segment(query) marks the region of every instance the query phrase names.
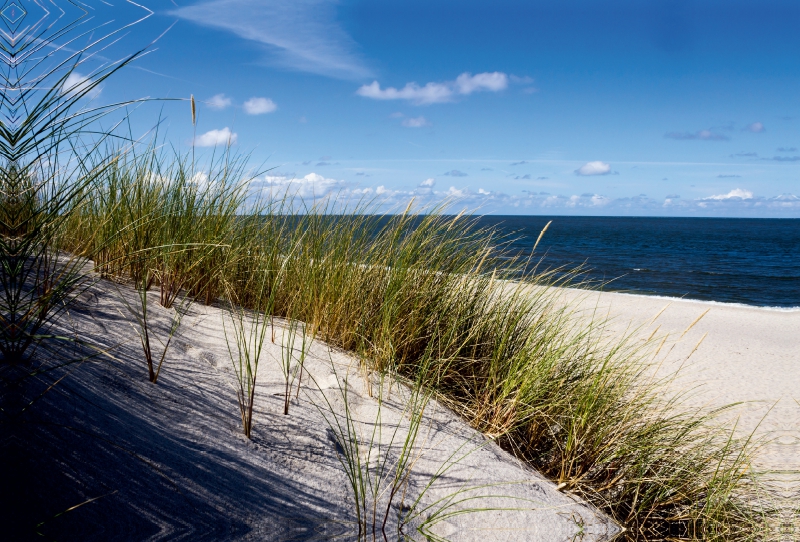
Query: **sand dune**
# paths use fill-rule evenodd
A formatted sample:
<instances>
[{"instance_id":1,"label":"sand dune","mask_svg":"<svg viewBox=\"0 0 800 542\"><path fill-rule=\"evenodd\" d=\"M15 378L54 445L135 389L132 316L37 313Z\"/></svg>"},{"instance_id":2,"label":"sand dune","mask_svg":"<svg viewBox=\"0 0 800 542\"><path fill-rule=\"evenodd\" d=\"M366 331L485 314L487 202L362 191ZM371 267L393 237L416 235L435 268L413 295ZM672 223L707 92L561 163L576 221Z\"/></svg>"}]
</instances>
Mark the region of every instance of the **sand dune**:
<instances>
[{"instance_id":1,"label":"sand dune","mask_svg":"<svg viewBox=\"0 0 800 542\"><path fill-rule=\"evenodd\" d=\"M223 312L218 308L193 305L185 317L156 384L148 383L145 361L120 296L133 300L133 292L102 281L88 291L61 321L62 332L106 346L114 360L105 357L69 366L67 375L53 389L48 387L62 372L44 374L27 382L17 405L44 393L5 442L4 478L17 496L14 504L3 509L24 532L17 539L24 539L39 521L42 534L64 540L218 540L353 539L356 534L353 500L337 449L342 445L323 417L329 402L338 416L344 414L341 390L346 388L356 425L363 436L371 434L377 419L377 401L369 394L355 358L317 342L311 347L298 400L292 399L289 416L283 416L283 382L279 363L283 330L279 326L275 345L269 342L260 370L252 441L242 436L231 365L222 324ZM495 510L450 516L430 527L432 532L455 540L583 540L605 540L619 530L606 516L569 496L465 425L461 420L435 402L428 405L414 453L415 463L404 500L407 506L451 456L465 456L424 494L419 509L432 506L405 528L410 531L441 507L442 499L462 490L461 497L477 497L446 511L475 507ZM402 409L407 389L397 384L381 410L383 452L396 455L409 425ZM165 331L171 313L159 306L153 293L152 312L154 337ZM396 530L399 501L395 504L388 525ZM87 503L65 514L56 515L80 503ZM5 389L6 406L12 395Z\"/></svg>"}]
</instances>

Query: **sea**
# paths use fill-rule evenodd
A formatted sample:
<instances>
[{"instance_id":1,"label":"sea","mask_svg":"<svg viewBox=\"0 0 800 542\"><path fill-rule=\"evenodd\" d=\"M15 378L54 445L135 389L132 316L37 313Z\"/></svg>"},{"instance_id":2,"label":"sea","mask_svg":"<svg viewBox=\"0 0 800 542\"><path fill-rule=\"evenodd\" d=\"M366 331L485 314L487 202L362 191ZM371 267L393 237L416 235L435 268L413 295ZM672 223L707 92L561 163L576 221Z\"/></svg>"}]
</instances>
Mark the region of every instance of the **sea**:
<instances>
[{"instance_id":1,"label":"sea","mask_svg":"<svg viewBox=\"0 0 800 542\"><path fill-rule=\"evenodd\" d=\"M539 234L548 222L552 222L535 251L532 261L540 262L540 268L572 268L583 266L582 280L586 284L603 290L783 309L800 309L800 219L659 218L647 217L499 216L483 216L478 218L478 226L496 228L513 239L509 248L523 257L530 255Z\"/></svg>"}]
</instances>

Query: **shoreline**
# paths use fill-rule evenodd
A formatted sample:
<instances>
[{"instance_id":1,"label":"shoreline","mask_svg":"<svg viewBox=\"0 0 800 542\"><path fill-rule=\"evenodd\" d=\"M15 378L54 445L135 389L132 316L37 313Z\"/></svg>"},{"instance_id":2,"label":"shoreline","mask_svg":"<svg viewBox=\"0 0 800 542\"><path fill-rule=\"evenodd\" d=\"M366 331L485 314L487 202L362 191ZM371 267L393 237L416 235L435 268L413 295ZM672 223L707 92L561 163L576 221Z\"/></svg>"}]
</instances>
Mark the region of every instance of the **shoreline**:
<instances>
[{"instance_id":1,"label":"shoreline","mask_svg":"<svg viewBox=\"0 0 800 542\"><path fill-rule=\"evenodd\" d=\"M639 297L659 299L671 301L698 303L720 306L726 306L762 310L791 313L796 312L800 313L800 305L796 306L786 307L767 305L752 305L744 303L719 301L713 300L704 300L682 297L674 297L666 295L637 293L623 291L605 290L597 290L602 293ZM586 291L596 291L594 290L586 290L579 288L565 288L570 289Z\"/></svg>"}]
</instances>

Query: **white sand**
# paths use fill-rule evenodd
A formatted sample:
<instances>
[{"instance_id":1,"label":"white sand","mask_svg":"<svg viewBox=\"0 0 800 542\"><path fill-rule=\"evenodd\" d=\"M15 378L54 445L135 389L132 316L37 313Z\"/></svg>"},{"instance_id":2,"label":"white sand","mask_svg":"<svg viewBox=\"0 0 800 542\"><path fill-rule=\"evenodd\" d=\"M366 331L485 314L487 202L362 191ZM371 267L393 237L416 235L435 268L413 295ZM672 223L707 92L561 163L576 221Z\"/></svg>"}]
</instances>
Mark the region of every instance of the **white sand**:
<instances>
[{"instance_id":1,"label":"white sand","mask_svg":"<svg viewBox=\"0 0 800 542\"><path fill-rule=\"evenodd\" d=\"M131 290L118 291L103 281L89 291L61 322L64 332L113 348L114 361L94 361L71 366L72 372L48 392L47 388L62 372L46 373L27 383L17 406L45 391L19 432L4 442L3 452L12 456L9 487L19 489L17 505L3 509L21 525L47 519L41 530L52 538L91 540L216 540L353 539L355 534L353 501L345 472L337 457L337 438L323 418L326 396L339 414L343 413L340 389L346 386L358 429L367 439L377 420L377 401L367 395L365 380L355 370L356 360L321 343L313 344L305 369L315 380L303 379L299 402L292 399L289 416L282 415L281 329L276 344L269 343L260 368L252 441L243 437L220 309L194 305L185 318L156 385L149 383L140 345L119 296L134 300ZM574 499L472 430L450 412L434 403L428 407L415 451L415 462L405 503L413 501L430 478L452 456L472 451L423 494L420 509L463 489L462 497L481 497L455 506L498 509L446 518L431 528L434 533L456 540L605 540L619 530L608 518ZM402 414L403 397L409 391L397 385L382 410L383 448L396 458L408 424ZM155 292L151 304L154 339L161 338L171 313L157 305ZM96 497L100 498L54 519L49 519L68 508ZM436 504L412 523L418 524L438 508ZM397 501L390 516L389 527L397 524ZM392 444L392 427L399 424L401 428Z\"/></svg>"},{"instance_id":2,"label":"white sand","mask_svg":"<svg viewBox=\"0 0 800 542\"><path fill-rule=\"evenodd\" d=\"M693 390L686 400L688 405L711 408L742 402L729 415L737 417L739 434L753 433L766 442L755 458L755 467L762 470L800 470L800 447L798 439L800 423L800 311L751 307L740 305L612 293L603 293L567 290L564 297L573 302L579 302L582 310L612 317L608 328L615 336L638 329L638 337L649 336L657 327L659 335L668 335L668 340L658 359L664 361L659 374L667 374L680 369L678 376L669 386L676 392ZM681 338L685 330L702 314L706 314ZM656 320L651 320L666 307ZM702 343L692 352L702 338Z\"/></svg>"}]
</instances>

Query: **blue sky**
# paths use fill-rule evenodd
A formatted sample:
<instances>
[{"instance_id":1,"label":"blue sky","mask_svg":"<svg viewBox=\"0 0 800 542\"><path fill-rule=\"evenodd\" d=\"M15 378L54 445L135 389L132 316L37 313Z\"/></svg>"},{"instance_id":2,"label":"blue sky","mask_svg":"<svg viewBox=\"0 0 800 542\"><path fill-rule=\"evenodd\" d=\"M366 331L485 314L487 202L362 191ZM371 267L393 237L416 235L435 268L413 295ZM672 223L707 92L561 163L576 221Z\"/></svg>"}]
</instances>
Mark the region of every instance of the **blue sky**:
<instances>
[{"instance_id":1,"label":"blue sky","mask_svg":"<svg viewBox=\"0 0 800 542\"><path fill-rule=\"evenodd\" d=\"M120 51L148 42L170 28L156 45L156 50L104 84L99 101L138 97L197 97L199 119L194 133L186 102L170 102L144 107L135 114L135 130L146 131L163 107L165 137L181 147L234 143L238 152L251 154L251 164L272 168L257 180L263 187L290 187L304 195L342 194L375 196L397 206L412 196L425 203L455 195L463 205L489 213L799 217L800 209L800 5L797 1L581 0L541 1L401 0L164 0L147 5L156 13L115 47Z\"/></svg>"}]
</instances>

